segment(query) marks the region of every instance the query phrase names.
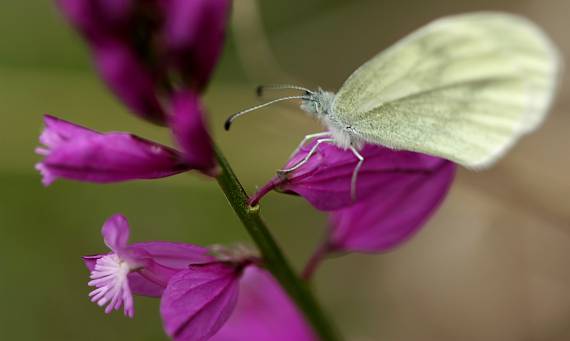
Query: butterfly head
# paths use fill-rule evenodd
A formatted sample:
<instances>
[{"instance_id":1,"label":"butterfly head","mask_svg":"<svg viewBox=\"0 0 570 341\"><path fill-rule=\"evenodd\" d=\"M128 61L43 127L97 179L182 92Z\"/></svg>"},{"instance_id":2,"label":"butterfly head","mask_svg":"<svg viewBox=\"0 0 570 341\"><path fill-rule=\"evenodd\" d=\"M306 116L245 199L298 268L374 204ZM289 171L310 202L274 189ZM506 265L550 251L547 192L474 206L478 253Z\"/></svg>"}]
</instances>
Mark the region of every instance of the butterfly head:
<instances>
[{"instance_id":1,"label":"butterfly head","mask_svg":"<svg viewBox=\"0 0 570 341\"><path fill-rule=\"evenodd\" d=\"M293 100L302 100L301 109L313 116L322 119L329 115L335 95L334 93L326 91L320 88L314 91L302 87L291 85L266 85L264 86L259 86L256 91L258 96L261 97L265 90L291 89L295 90L302 91L302 95L288 96L275 99L270 101L241 111L229 116L224 125L225 129L229 130L234 120L239 117L245 114L256 110L261 109L278 102Z\"/></svg>"},{"instance_id":2,"label":"butterfly head","mask_svg":"<svg viewBox=\"0 0 570 341\"><path fill-rule=\"evenodd\" d=\"M305 95L302 101L301 105L301 109L313 116L320 118L329 114L331 109L334 98L334 93L326 91L320 88L315 91L305 91Z\"/></svg>"}]
</instances>

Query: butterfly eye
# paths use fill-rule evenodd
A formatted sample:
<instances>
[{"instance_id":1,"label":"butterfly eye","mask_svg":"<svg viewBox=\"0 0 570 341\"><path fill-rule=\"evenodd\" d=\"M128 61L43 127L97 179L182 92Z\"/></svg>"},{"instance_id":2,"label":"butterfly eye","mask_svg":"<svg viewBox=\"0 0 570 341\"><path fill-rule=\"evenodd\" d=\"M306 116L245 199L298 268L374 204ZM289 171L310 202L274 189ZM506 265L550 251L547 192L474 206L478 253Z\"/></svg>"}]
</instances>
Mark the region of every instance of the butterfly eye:
<instances>
[{"instance_id":1,"label":"butterfly eye","mask_svg":"<svg viewBox=\"0 0 570 341\"><path fill-rule=\"evenodd\" d=\"M321 106L320 102L315 102L315 109L317 113L321 113Z\"/></svg>"}]
</instances>

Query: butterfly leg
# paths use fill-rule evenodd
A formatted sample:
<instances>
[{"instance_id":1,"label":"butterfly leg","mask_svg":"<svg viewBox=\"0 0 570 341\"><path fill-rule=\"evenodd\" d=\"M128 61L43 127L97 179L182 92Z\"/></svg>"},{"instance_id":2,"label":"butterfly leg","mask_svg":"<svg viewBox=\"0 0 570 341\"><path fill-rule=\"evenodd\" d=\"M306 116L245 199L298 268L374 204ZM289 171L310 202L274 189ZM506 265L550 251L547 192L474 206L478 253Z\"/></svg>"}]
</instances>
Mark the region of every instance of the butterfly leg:
<instances>
[{"instance_id":1,"label":"butterfly leg","mask_svg":"<svg viewBox=\"0 0 570 341\"><path fill-rule=\"evenodd\" d=\"M299 168L305 164L316 152L318 148L321 143L330 142L334 142L334 138L321 138L323 139L318 139L314 146L311 149L307 155L300 161L293 166L289 168L280 170L278 172L282 174L291 172Z\"/></svg>"},{"instance_id":2,"label":"butterfly leg","mask_svg":"<svg viewBox=\"0 0 570 341\"><path fill-rule=\"evenodd\" d=\"M331 136L331 133L327 131L328 132L323 132L306 135L294 151L290 156L291 157L292 157L296 154L304 147L307 142L315 138L318 138L326 136Z\"/></svg>"},{"instance_id":3,"label":"butterfly leg","mask_svg":"<svg viewBox=\"0 0 570 341\"><path fill-rule=\"evenodd\" d=\"M353 171L353 173L351 179L351 197L354 202L356 199L356 190L357 180L358 174L362 165L364 161L364 158L358 151L355 147L351 146L350 149L354 155L358 160L358 162Z\"/></svg>"}]
</instances>

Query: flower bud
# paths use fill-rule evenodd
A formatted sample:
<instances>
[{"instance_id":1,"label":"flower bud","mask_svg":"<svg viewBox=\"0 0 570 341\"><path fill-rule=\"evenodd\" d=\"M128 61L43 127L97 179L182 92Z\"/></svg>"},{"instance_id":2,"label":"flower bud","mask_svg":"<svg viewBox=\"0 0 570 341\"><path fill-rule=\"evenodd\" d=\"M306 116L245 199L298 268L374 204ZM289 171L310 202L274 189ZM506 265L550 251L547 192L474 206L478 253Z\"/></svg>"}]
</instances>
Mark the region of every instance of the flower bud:
<instances>
[{"instance_id":1,"label":"flower bud","mask_svg":"<svg viewBox=\"0 0 570 341\"><path fill-rule=\"evenodd\" d=\"M45 128L40 137L40 141L44 146L37 148L35 152L44 156L44 160L37 164L36 168L42 173L44 185L48 185L59 178L64 178L88 182L105 183L139 179L149 179L166 177L192 169L183 160L182 154L170 148L134 135L120 132L100 133L51 116L45 116Z\"/></svg>"},{"instance_id":2,"label":"flower bud","mask_svg":"<svg viewBox=\"0 0 570 341\"><path fill-rule=\"evenodd\" d=\"M223 47L226 24L228 20L231 4L231 0L169 0L165 6L165 22L164 33L168 57L174 67L181 73L186 85L200 91L205 87L216 64Z\"/></svg>"}]
</instances>

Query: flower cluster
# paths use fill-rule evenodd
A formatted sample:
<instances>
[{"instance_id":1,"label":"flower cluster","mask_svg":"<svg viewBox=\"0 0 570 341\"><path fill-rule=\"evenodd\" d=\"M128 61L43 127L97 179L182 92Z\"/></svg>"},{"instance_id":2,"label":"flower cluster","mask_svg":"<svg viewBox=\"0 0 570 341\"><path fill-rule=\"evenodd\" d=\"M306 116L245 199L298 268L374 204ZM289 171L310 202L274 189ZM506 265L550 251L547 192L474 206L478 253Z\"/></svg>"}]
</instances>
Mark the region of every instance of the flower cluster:
<instances>
[{"instance_id":1,"label":"flower cluster","mask_svg":"<svg viewBox=\"0 0 570 341\"><path fill-rule=\"evenodd\" d=\"M242 251L237 253L227 252L218 258L214 248L209 249L191 244L157 241L129 244L129 224L123 215L114 215L103 225L102 232L105 243L110 249L109 253L82 257L91 274L89 285L95 288L89 295L92 301L105 308L106 313L123 308L125 315L134 317L133 295L161 298L160 311L163 318L165 331L175 340L207 340L216 335L212 340L275 340L272 335L281 335L285 340L296 334L298 340L316 340L294 305L288 299L286 295L275 281L260 265L260 261L257 257Z\"/></svg>"},{"instance_id":2,"label":"flower cluster","mask_svg":"<svg viewBox=\"0 0 570 341\"><path fill-rule=\"evenodd\" d=\"M212 140L207 130L206 113L200 98L208 83L223 46L225 27L232 4L229 0L58 0L60 9L89 45L99 74L111 90L133 113L149 122L170 128L176 149L123 132L98 132L49 115L44 118L45 127L36 150L44 159L36 165L46 186L59 178L98 183L161 178L196 169L212 178L218 175ZM297 308L274 278L264 268L264 260L246 252L180 243L157 241L129 244L129 226L125 217L115 214L103 225L102 234L110 252L82 258L90 272L91 300L104 308L106 313L122 308L127 316L134 317L134 295L160 298L160 311L166 333L175 340L258 340L293 340L310 341L318 339ZM355 183L353 178L356 161L352 152L340 149L334 145L313 141L296 152L284 167L293 171L276 175L249 200L253 207L271 190L302 196L316 208L330 213L330 226L323 244L319 246L305 273L308 278L323 258L330 253L363 252L382 252L398 246L420 228L441 203L453 179L456 166L449 161L417 153L393 150L367 144L361 151L364 160ZM302 167L292 167L305 158Z\"/></svg>"},{"instance_id":3,"label":"flower cluster","mask_svg":"<svg viewBox=\"0 0 570 341\"><path fill-rule=\"evenodd\" d=\"M45 128L39 139L41 144L35 151L44 158L36 166L46 187L59 178L98 183L108 183L131 180L161 178L196 169L209 176L216 176L217 170L211 138L206 127L206 118L200 95L205 89L222 48L226 24L231 4L229 0L169 0L165 1L127 0L58 0L59 7L75 28L80 32L91 49L96 69L110 89L133 113L152 123L169 127L179 150L124 132L100 132L48 115L44 117ZM121 309L130 317L134 316L134 295L161 298L160 311L166 333L175 340L275 340L275 334L285 339L316 340L312 330L283 290L264 268L261 260L250 252L221 250L218 246L209 248L183 243L156 241L129 244L129 224L123 215L113 215L102 227L102 236L111 252L83 257L84 262L90 272L91 301L103 307L106 313Z\"/></svg>"},{"instance_id":4,"label":"flower cluster","mask_svg":"<svg viewBox=\"0 0 570 341\"><path fill-rule=\"evenodd\" d=\"M92 51L94 62L101 77L118 98L135 114L153 123L170 126L174 139L181 152L127 133L115 132L102 134L50 116L45 117L46 128L39 141L45 146L36 150L46 158L36 166L42 174L46 185L61 177L76 180L96 182L108 182L165 177L195 168L208 175L215 175L216 167L211 139L206 126L205 111L200 100L200 94L205 88L216 63L223 45L224 29L229 13L231 4L229 0L184 1L94 0L59 0L58 4L64 14L85 39Z\"/></svg>"}]
</instances>

